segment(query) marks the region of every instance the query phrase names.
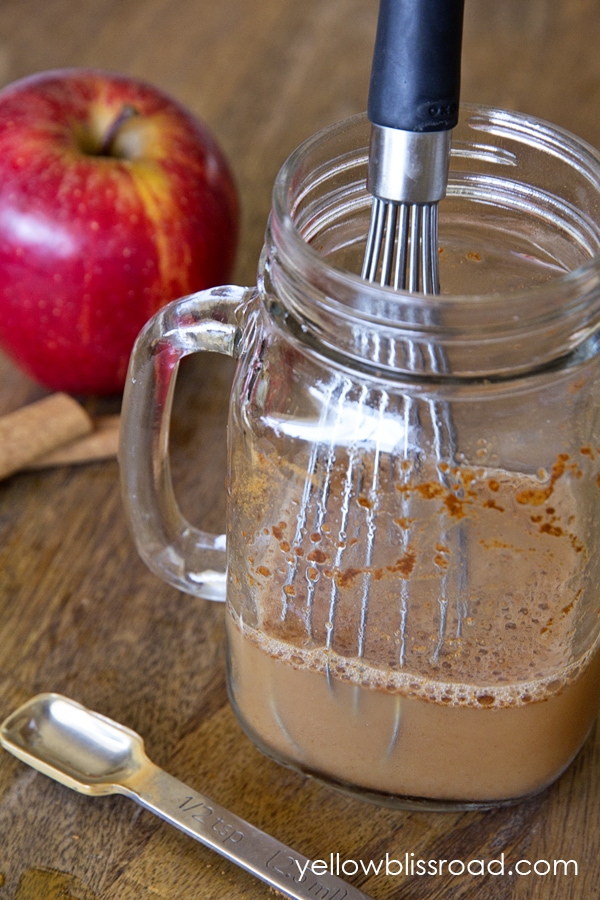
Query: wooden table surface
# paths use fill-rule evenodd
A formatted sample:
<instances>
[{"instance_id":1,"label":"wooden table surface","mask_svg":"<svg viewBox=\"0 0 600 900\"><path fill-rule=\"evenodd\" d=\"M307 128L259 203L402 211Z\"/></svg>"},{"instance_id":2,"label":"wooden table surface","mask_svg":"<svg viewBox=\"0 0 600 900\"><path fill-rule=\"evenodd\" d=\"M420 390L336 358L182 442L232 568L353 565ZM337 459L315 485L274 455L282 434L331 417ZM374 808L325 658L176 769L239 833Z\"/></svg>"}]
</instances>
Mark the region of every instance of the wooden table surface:
<instances>
[{"instance_id":1,"label":"wooden table surface","mask_svg":"<svg viewBox=\"0 0 600 900\"><path fill-rule=\"evenodd\" d=\"M16 475L0 484L0 719L32 695L47 689L64 693L142 733L150 756L165 769L313 859L339 853L341 859L376 860L382 857L473 860L576 860L579 874L387 876L357 876L349 879L375 898L488 898L492 900L583 900L600 896L600 728L596 730L568 772L544 795L516 807L487 812L428 814L386 810L352 800L282 768L261 755L240 730L229 707L225 689L223 607L177 593L146 570L133 548L121 504L116 461ZM244 228L234 280L253 284L274 177L289 151L317 129L365 108L377 4L372 0L0 0L0 85L40 69L90 64L147 78L177 97L210 124L227 153L240 185ZM271 897L269 888L122 797L94 799L77 796L0 751L0 900L170 900ZM600 147L600 4L595 0L466 0L462 98L531 112L567 128ZM213 357L185 365L178 385L172 433L174 478L184 511L197 524L215 532L223 529L225 416L232 361ZM0 412L7 412L45 393L0 357Z\"/></svg>"}]
</instances>

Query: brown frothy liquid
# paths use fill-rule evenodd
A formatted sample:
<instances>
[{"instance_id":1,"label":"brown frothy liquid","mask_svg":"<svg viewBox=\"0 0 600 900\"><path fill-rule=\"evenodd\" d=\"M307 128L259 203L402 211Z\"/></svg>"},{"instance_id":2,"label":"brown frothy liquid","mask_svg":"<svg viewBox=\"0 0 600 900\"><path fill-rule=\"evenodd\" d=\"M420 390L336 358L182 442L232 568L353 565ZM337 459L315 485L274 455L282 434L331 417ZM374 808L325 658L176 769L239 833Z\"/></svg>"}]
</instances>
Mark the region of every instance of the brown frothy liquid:
<instances>
[{"instance_id":1,"label":"brown frothy liquid","mask_svg":"<svg viewBox=\"0 0 600 900\"><path fill-rule=\"evenodd\" d=\"M240 719L259 745L282 760L310 772L369 791L402 797L485 804L527 796L549 785L573 759L594 722L600 698L600 651L590 636L597 632L597 605L587 597L585 527L575 514L574 484L579 478L576 463L561 455L547 477L521 476L485 469L449 472L445 488L438 472L431 480L412 481L409 474L379 472L378 494L364 487L374 482L364 466L352 491L331 478L327 515L303 509L303 529L297 525L301 502L291 489L276 525L258 528L251 515L244 530L246 567L233 565L230 574L229 652L231 697ZM372 542L370 529L376 518L377 534ZM323 493L315 491L315 508Z\"/></svg>"},{"instance_id":2,"label":"brown frothy liquid","mask_svg":"<svg viewBox=\"0 0 600 900\"><path fill-rule=\"evenodd\" d=\"M229 633L234 704L250 734L268 751L306 771L370 791L401 797L484 803L528 796L550 784L566 767L582 745L597 712L600 689L600 653L570 680L567 673L562 673L566 686L554 693L549 685L522 685L512 693L506 688L484 690L491 707L477 705L478 688L463 686L461 690L475 702L471 705L418 698L412 691L375 689L353 681L330 679L310 666L302 667L297 649L257 641L254 633L243 634L235 624L230 624ZM519 702L519 695L530 691L539 697L537 701ZM456 685L436 685L446 696L456 694ZM424 693L432 686L422 684Z\"/></svg>"}]
</instances>

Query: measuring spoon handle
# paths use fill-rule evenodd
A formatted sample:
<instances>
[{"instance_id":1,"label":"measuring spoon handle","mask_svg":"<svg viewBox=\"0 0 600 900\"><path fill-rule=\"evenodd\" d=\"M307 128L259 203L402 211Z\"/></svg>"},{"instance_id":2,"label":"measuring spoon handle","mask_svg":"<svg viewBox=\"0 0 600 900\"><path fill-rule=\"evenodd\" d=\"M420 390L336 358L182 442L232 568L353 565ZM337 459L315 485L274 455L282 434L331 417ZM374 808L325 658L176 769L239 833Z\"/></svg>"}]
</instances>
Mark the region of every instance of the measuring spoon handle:
<instances>
[{"instance_id":1,"label":"measuring spoon handle","mask_svg":"<svg viewBox=\"0 0 600 900\"><path fill-rule=\"evenodd\" d=\"M294 900L313 900L317 897L325 897L329 900L373 900L369 896L331 873L314 874L309 860L254 826L215 803L205 796L193 790L151 762L142 777L138 776L127 785L125 793L141 805L176 827Z\"/></svg>"}]
</instances>

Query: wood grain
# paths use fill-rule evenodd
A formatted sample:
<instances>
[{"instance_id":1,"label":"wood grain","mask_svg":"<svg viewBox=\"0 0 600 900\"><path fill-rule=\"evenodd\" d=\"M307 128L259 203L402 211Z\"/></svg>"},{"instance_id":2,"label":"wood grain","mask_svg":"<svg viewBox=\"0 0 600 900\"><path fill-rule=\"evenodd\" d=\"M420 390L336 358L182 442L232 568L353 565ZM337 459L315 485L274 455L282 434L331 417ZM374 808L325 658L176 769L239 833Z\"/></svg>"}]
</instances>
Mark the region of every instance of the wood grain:
<instances>
[{"instance_id":1,"label":"wood grain","mask_svg":"<svg viewBox=\"0 0 600 900\"><path fill-rule=\"evenodd\" d=\"M551 790L526 804L490 812L438 814L395 812L347 799L264 758L240 731L226 699L223 607L177 593L148 572L135 553L122 510L116 461L86 465L20 473L0 484L0 718L37 691L59 690L140 731L155 762L310 857L327 857L330 852L364 861L407 853L429 859L570 859L578 861L579 875L458 877L447 874L431 877L357 876L351 880L378 900L472 900L590 900L600 894L600 733L597 729L574 764ZM240 187L243 207L242 241L234 279L240 284L253 284L275 175L290 150L320 127L365 108L377 4L372 0L135 0L2 0L0 7L0 85L41 69L77 65L114 69L151 80L189 106L213 128L230 159ZM273 897L271 890L122 798L87 799L71 793L2 753L0 757L0 900L159 900ZM600 146L600 3L592 0L467 0L464 49L463 98L541 115ZM178 385L172 435L173 472L184 512L204 529L222 531L225 517L224 447L231 360L213 357L185 362ZM0 415L40 397L45 393L0 356ZM92 414L118 412L117 403L88 403Z\"/></svg>"}]
</instances>

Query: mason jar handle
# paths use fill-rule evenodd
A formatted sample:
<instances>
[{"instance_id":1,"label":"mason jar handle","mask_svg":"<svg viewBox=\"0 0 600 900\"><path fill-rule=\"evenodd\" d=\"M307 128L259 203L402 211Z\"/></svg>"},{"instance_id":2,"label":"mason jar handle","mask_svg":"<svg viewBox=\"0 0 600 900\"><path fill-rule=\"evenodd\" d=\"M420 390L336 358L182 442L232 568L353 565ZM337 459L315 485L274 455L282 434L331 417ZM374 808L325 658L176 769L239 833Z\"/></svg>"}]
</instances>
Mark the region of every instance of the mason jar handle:
<instances>
[{"instance_id":1,"label":"mason jar handle","mask_svg":"<svg viewBox=\"0 0 600 900\"><path fill-rule=\"evenodd\" d=\"M244 313L254 289L235 286L225 286L199 292L171 302L151 318L138 336L131 356L123 400L119 457L123 502L139 554L150 569L177 589L208 599L221 601L225 599L226 577L225 535L212 535L192 526L181 513L174 495L169 460L169 428L178 364L183 357L196 352L211 351L237 357L243 331Z\"/></svg>"}]
</instances>

